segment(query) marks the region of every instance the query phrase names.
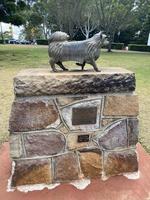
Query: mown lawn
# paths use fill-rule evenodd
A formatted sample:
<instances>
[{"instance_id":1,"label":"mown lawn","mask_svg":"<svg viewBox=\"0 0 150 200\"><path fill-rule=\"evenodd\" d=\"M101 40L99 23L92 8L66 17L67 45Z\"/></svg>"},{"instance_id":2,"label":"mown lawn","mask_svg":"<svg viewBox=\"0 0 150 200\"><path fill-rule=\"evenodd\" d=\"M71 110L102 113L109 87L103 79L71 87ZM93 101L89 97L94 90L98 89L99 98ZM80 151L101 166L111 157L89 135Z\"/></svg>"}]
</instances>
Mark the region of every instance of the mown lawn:
<instances>
[{"instance_id":1,"label":"mown lawn","mask_svg":"<svg viewBox=\"0 0 150 200\"><path fill-rule=\"evenodd\" d=\"M13 77L22 69L26 68L45 67L49 67L48 62L47 48L38 46L28 47L30 46L1 45L0 48L0 141L2 142L8 140L8 121L10 112L11 104L14 98L13 93ZM99 67L122 67L133 71L136 73L137 83L137 92L139 96L140 110L140 141L150 154L150 127L149 129L150 123L150 53L119 52L117 51L110 53L105 52L105 49L102 53L101 57L97 62ZM67 67L76 65L73 63L66 63Z\"/></svg>"}]
</instances>

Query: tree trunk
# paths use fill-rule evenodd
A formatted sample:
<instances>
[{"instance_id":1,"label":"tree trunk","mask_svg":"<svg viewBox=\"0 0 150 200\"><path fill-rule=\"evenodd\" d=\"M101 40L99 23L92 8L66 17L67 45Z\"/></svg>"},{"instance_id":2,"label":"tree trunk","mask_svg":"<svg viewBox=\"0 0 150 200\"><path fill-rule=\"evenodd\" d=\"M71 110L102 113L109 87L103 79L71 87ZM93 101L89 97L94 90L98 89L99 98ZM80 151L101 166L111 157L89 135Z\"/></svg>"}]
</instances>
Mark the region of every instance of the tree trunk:
<instances>
[{"instance_id":1,"label":"tree trunk","mask_svg":"<svg viewBox=\"0 0 150 200\"><path fill-rule=\"evenodd\" d=\"M0 30L1 28L0 32L3 45L4 43L4 39L2 27L2 23L0 21Z\"/></svg>"},{"instance_id":2,"label":"tree trunk","mask_svg":"<svg viewBox=\"0 0 150 200\"><path fill-rule=\"evenodd\" d=\"M86 39L89 39L89 32L86 32Z\"/></svg>"},{"instance_id":3,"label":"tree trunk","mask_svg":"<svg viewBox=\"0 0 150 200\"><path fill-rule=\"evenodd\" d=\"M111 48L112 44L112 40L109 40L108 48L108 52L112 52Z\"/></svg>"},{"instance_id":4,"label":"tree trunk","mask_svg":"<svg viewBox=\"0 0 150 200\"><path fill-rule=\"evenodd\" d=\"M112 33L109 38L108 51L108 52L112 52L111 46L112 48L112 43L114 40L114 33Z\"/></svg>"}]
</instances>

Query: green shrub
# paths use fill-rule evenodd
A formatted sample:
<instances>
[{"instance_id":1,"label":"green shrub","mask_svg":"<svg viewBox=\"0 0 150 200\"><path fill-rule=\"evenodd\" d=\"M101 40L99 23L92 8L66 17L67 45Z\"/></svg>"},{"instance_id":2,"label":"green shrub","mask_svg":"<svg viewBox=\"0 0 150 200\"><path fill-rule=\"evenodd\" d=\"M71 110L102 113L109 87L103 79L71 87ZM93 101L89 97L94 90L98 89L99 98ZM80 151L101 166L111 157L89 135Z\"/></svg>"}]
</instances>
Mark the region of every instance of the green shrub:
<instances>
[{"instance_id":1,"label":"green shrub","mask_svg":"<svg viewBox=\"0 0 150 200\"><path fill-rule=\"evenodd\" d=\"M0 40L0 44L8 44L8 39L4 39L6 40Z\"/></svg>"},{"instance_id":2,"label":"green shrub","mask_svg":"<svg viewBox=\"0 0 150 200\"><path fill-rule=\"evenodd\" d=\"M36 44L41 45L48 45L48 40L44 39L39 39L35 41L38 43Z\"/></svg>"},{"instance_id":3,"label":"green shrub","mask_svg":"<svg viewBox=\"0 0 150 200\"><path fill-rule=\"evenodd\" d=\"M124 43L112 43L112 49L115 49L120 50L124 49Z\"/></svg>"},{"instance_id":4,"label":"green shrub","mask_svg":"<svg viewBox=\"0 0 150 200\"><path fill-rule=\"evenodd\" d=\"M0 40L0 44L4 44L4 41L2 40Z\"/></svg>"},{"instance_id":5,"label":"green shrub","mask_svg":"<svg viewBox=\"0 0 150 200\"><path fill-rule=\"evenodd\" d=\"M129 50L136 51L150 52L150 46L144 45L133 44L129 44L129 46L128 44Z\"/></svg>"}]
</instances>

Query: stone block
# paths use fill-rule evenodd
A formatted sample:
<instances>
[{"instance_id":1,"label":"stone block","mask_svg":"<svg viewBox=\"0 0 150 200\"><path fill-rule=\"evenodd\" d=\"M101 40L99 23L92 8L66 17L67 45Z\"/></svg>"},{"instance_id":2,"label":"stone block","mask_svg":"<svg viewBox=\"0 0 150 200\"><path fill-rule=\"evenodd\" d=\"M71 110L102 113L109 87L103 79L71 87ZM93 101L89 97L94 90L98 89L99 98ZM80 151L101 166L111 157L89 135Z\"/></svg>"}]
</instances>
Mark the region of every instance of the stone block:
<instances>
[{"instance_id":1,"label":"stone block","mask_svg":"<svg viewBox=\"0 0 150 200\"><path fill-rule=\"evenodd\" d=\"M10 156L13 158L19 158L23 156L23 151L22 147L21 136L19 135L10 135L10 142L9 140L10 144Z\"/></svg>"},{"instance_id":2,"label":"stone block","mask_svg":"<svg viewBox=\"0 0 150 200\"><path fill-rule=\"evenodd\" d=\"M63 120L71 131L78 131L78 130L86 132L89 131L93 131L100 128L100 122L99 124L100 118L100 117L102 97L100 96L99 98L95 99L88 99L84 101L72 104L61 109L61 113ZM88 114L91 112L92 109L92 115ZM77 111L75 115L74 111ZM81 113L84 112L84 115ZM81 117L82 114L82 119ZM94 108L94 112L93 110Z\"/></svg>"},{"instance_id":3,"label":"stone block","mask_svg":"<svg viewBox=\"0 0 150 200\"><path fill-rule=\"evenodd\" d=\"M133 118L129 118L131 119L128 119L127 130L128 130L128 134L129 146L132 145L136 145L138 141L139 130L138 119L134 118L136 119Z\"/></svg>"},{"instance_id":4,"label":"stone block","mask_svg":"<svg viewBox=\"0 0 150 200\"><path fill-rule=\"evenodd\" d=\"M14 80L14 88L16 96L35 96L63 94L79 94L98 93L127 92L135 90L135 74L127 70L119 68L103 68L101 72L87 71L78 71L80 72L75 71L55 73L50 73L49 67L46 69L28 69L24 70L17 75Z\"/></svg>"},{"instance_id":5,"label":"stone block","mask_svg":"<svg viewBox=\"0 0 150 200\"><path fill-rule=\"evenodd\" d=\"M103 68L101 72L89 71L78 71L72 70L68 72L50 72L49 69L28 69L21 72L15 77L14 82L15 99L12 108L9 128L11 137L10 142L11 156L15 166L12 171L12 187L24 185L45 184L65 183L85 178L90 179L103 178L130 172L134 172L138 170L137 156L134 148L137 142L138 134L138 123L137 119L138 111L138 102L137 97L133 91L135 90L135 75L130 71L118 68Z\"/></svg>"},{"instance_id":6,"label":"stone block","mask_svg":"<svg viewBox=\"0 0 150 200\"><path fill-rule=\"evenodd\" d=\"M52 100L41 98L39 98L35 97L37 98L17 99L15 100L12 106L12 109L10 119L10 132L20 132L27 131L40 130L45 128L49 125L53 124L54 123L58 120L58 112Z\"/></svg>"},{"instance_id":7,"label":"stone block","mask_svg":"<svg viewBox=\"0 0 150 200\"><path fill-rule=\"evenodd\" d=\"M64 154L60 156L55 157L54 160L54 181L57 182L68 182L70 181L79 179L79 166L78 159L76 153L72 152L73 153L69 152L71 153Z\"/></svg>"},{"instance_id":8,"label":"stone block","mask_svg":"<svg viewBox=\"0 0 150 200\"><path fill-rule=\"evenodd\" d=\"M123 148L128 147L128 137L127 133L126 120L120 120L122 121L115 122L109 127L104 130L105 134L102 136L101 137L101 133L98 139L99 146L100 146L104 149L111 150L116 148L119 147Z\"/></svg>"},{"instance_id":9,"label":"stone block","mask_svg":"<svg viewBox=\"0 0 150 200\"><path fill-rule=\"evenodd\" d=\"M67 134L69 131L66 126L65 126L62 124L61 124L58 129L58 130L64 134Z\"/></svg>"},{"instance_id":10,"label":"stone block","mask_svg":"<svg viewBox=\"0 0 150 200\"><path fill-rule=\"evenodd\" d=\"M113 152L104 152L104 172L106 177L117 175L129 172L137 172L138 170L138 165L137 156L135 151L130 149L125 150Z\"/></svg>"},{"instance_id":11,"label":"stone block","mask_svg":"<svg viewBox=\"0 0 150 200\"><path fill-rule=\"evenodd\" d=\"M104 112L104 116L137 116L139 114L139 110L138 101L137 95L109 95L111 96L106 96L105 101Z\"/></svg>"},{"instance_id":12,"label":"stone block","mask_svg":"<svg viewBox=\"0 0 150 200\"><path fill-rule=\"evenodd\" d=\"M84 133L80 132L78 133L72 133L68 134L67 139L67 145L69 150L84 148L90 146L91 142L90 143L91 133L86 133L86 132ZM87 135L85 136L89 135L89 141L79 142L78 140L79 138L77 137L82 136L84 136Z\"/></svg>"},{"instance_id":13,"label":"stone block","mask_svg":"<svg viewBox=\"0 0 150 200\"><path fill-rule=\"evenodd\" d=\"M111 125L112 123L120 119L121 118L105 118L101 119L101 126L103 127Z\"/></svg>"},{"instance_id":14,"label":"stone block","mask_svg":"<svg viewBox=\"0 0 150 200\"><path fill-rule=\"evenodd\" d=\"M81 95L79 96L63 96L57 97L57 102L60 107L63 106L65 106L74 102L76 102L87 98L89 96Z\"/></svg>"},{"instance_id":15,"label":"stone block","mask_svg":"<svg viewBox=\"0 0 150 200\"><path fill-rule=\"evenodd\" d=\"M15 168L14 173L12 177L12 185L13 187L17 186L35 184L39 184L43 183L48 184L52 182L51 167L51 162L47 160L41 159L42 160L39 159L35 160L19 160L15 161Z\"/></svg>"},{"instance_id":16,"label":"stone block","mask_svg":"<svg viewBox=\"0 0 150 200\"><path fill-rule=\"evenodd\" d=\"M28 134L24 134L24 143L27 156L28 157L40 156L49 155L53 155L61 153L65 150L65 146L66 142L64 135L58 132L50 131L43 131L43 132L36 133L38 132Z\"/></svg>"},{"instance_id":17,"label":"stone block","mask_svg":"<svg viewBox=\"0 0 150 200\"><path fill-rule=\"evenodd\" d=\"M86 151L84 152L80 152L79 156L80 160L80 162L81 170L84 175L84 177L89 178L96 178L101 177L102 171L102 156L100 151L98 149L96 152L88 150L86 153Z\"/></svg>"}]
</instances>

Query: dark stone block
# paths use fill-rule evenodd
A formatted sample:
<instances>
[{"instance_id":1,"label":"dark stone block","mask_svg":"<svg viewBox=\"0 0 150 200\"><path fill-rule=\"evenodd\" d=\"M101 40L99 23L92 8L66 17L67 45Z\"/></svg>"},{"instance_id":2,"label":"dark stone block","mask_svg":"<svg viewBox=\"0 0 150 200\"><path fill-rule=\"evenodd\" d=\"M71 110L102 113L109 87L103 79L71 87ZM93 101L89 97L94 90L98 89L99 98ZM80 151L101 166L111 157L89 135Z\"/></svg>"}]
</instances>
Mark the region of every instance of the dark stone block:
<instances>
[{"instance_id":1,"label":"dark stone block","mask_svg":"<svg viewBox=\"0 0 150 200\"><path fill-rule=\"evenodd\" d=\"M54 172L55 170L54 175L55 173L54 177L54 181L57 182L66 182L79 179L79 167L77 155L74 153L66 153L68 154L64 154L60 156L54 158Z\"/></svg>"},{"instance_id":2,"label":"dark stone block","mask_svg":"<svg viewBox=\"0 0 150 200\"><path fill-rule=\"evenodd\" d=\"M138 170L138 164L136 152L134 150L128 149L128 150L113 152L104 152L104 171L106 176L112 176L124 173L131 172L137 172Z\"/></svg>"},{"instance_id":3,"label":"dark stone block","mask_svg":"<svg viewBox=\"0 0 150 200\"><path fill-rule=\"evenodd\" d=\"M52 183L51 170L51 165L50 161L42 159L38 159L36 160L21 160L15 161L15 169L14 173L12 177L12 185L13 187L22 185L37 184L45 183L46 184Z\"/></svg>"},{"instance_id":4,"label":"dark stone block","mask_svg":"<svg viewBox=\"0 0 150 200\"><path fill-rule=\"evenodd\" d=\"M79 125L94 124L96 123L97 113L97 107L79 107L77 108L73 108L72 111L72 125Z\"/></svg>"},{"instance_id":5,"label":"dark stone block","mask_svg":"<svg viewBox=\"0 0 150 200\"><path fill-rule=\"evenodd\" d=\"M49 125L55 122L58 118L58 113L56 108L52 100L45 99L39 98L35 97L37 98L20 99L16 99L13 104L10 118L10 125L9 123L10 132L19 132L36 130L40 130L45 128Z\"/></svg>"},{"instance_id":6,"label":"dark stone block","mask_svg":"<svg viewBox=\"0 0 150 200\"><path fill-rule=\"evenodd\" d=\"M118 147L127 147L128 145L127 131L126 124L126 120L124 120L116 122L106 129L105 130L106 135L102 136L102 138L100 134L100 138L98 140L99 144L103 149L107 149L109 150L114 149Z\"/></svg>"},{"instance_id":7,"label":"dark stone block","mask_svg":"<svg viewBox=\"0 0 150 200\"><path fill-rule=\"evenodd\" d=\"M65 143L66 143L64 135L60 133L54 132L41 132L40 134L38 133L26 134L24 137L24 142L27 156L30 157L36 156L53 155L63 152L65 148Z\"/></svg>"},{"instance_id":8,"label":"dark stone block","mask_svg":"<svg viewBox=\"0 0 150 200\"><path fill-rule=\"evenodd\" d=\"M129 146L132 145L136 145L138 141L139 129L138 123L138 119L135 119L132 118L128 119L128 124L127 128L128 130L128 134Z\"/></svg>"}]
</instances>

